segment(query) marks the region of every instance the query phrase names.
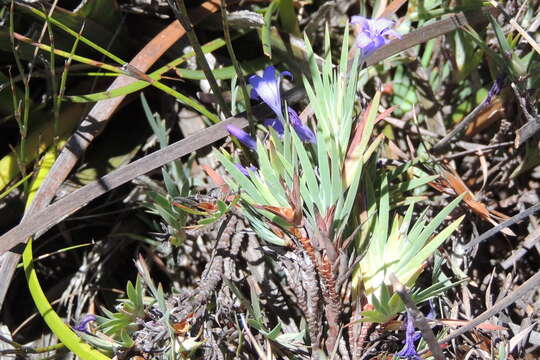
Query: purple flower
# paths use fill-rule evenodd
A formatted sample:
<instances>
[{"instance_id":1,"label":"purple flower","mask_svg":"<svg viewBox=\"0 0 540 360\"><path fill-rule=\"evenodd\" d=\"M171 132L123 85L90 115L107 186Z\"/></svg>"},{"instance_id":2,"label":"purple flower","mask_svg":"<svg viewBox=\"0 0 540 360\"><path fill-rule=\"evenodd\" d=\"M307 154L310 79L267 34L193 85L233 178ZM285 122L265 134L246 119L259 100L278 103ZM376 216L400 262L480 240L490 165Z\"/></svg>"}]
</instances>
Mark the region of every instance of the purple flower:
<instances>
[{"instance_id":1,"label":"purple flower","mask_svg":"<svg viewBox=\"0 0 540 360\"><path fill-rule=\"evenodd\" d=\"M249 176L250 176L250 174L248 170L253 171L251 172L256 172L257 170L258 169L254 166L250 166L249 168L245 168L245 167L238 163L235 163L235 165L244 175Z\"/></svg>"},{"instance_id":2,"label":"purple flower","mask_svg":"<svg viewBox=\"0 0 540 360\"><path fill-rule=\"evenodd\" d=\"M237 127L233 125L227 125L226 128L229 132L229 133L237 138L242 143L247 147L253 150L257 149L256 148L256 141L248 134L244 131Z\"/></svg>"},{"instance_id":3,"label":"purple flower","mask_svg":"<svg viewBox=\"0 0 540 360\"><path fill-rule=\"evenodd\" d=\"M268 127L272 127L281 137L284 133L284 129L283 124L279 119L275 118L271 119L268 119L264 120L263 124Z\"/></svg>"},{"instance_id":4,"label":"purple flower","mask_svg":"<svg viewBox=\"0 0 540 360\"><path fill-rule=\"evenodd\" d=\"M417 351L416 350L415 343L421 336L420 332L415 332L414 321L412 316L408 310L407 312L407 317L406 336L405 345L403 349L397 354L397 356L411 360L422 360Z\"/></svg>"},{"instance_id":5,"label":"purple flower","mask_svg":"<svg viewBox=\"0 0 540 360\"><path fill-rule=\"evenodd\" d=\"M280 83L281 77L286 75L292 77L291 72L285 71L280 73L276 76L276 70L274 66L269 66L264 70L263 77L253 75L249 77L248 81L252 87L251 97L255 99L260 99L270 107L276 114L280 118L282 118L282 103L280 93Z\"/></svg>"},{"instance_id":6,"label":"purple flower","mask_svg":"<svg viewBox=\"0 0 540 360\"><path fill-rule=\"evenodd\" d=\"M95 315L91 314L88 314L83 317L83 318L78 324L73 327L74 330L87 333L88 335L89 333L87 327L87 326L90 322L94 322L97 319Z\"/></svg>"},{"instance_id":7,"label":"purple flower","mask_svg":"<svg viewBox=\"0 0 540 360\"><path fill-rule=\"evenodd\" d=\"M503 74L496 79L488 93L488 94L485 100L484 99L484 104L487 105L493 100L493 98L501 92L505 78L505 74Z\"/></svg>"},{"instance_id":8,"label":"purple flower","mask_svg":"<svg viewBox=\"0 0 540 360\"><path fill-rule=\"evenodd\" d=\"M376 50L389 42L388 36L393 36L401 39L402 35L390 28L395 24L392 20L382 18L378 19L369 19L362 16L352 16L351 23L359 25L360 31L356 38L356 45L361 51L362 58L364 59Z\"/></svg>"},{"instance_id":9,"label":"purple flower","mask_svg":"<svg viewBox=\"0 0 540 360\"><path fill-rule=\"evenodd\" d=\"M295 130L297 134L302 141L312 143L312 144L316 143L316 139L315 135L309 127L303 124L301 120L295 110L288 106L287 111L288 109L289 120L291 124Z\"/></svg>"}]
</instances>

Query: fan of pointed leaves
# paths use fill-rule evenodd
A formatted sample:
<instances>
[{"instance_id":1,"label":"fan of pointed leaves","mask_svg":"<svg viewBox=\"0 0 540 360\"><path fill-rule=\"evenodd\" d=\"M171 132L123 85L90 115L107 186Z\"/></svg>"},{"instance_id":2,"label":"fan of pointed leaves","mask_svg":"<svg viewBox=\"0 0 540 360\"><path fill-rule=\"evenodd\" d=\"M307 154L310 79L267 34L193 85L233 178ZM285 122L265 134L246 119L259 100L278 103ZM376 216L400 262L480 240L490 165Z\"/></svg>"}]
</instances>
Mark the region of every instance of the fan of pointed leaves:
<instances>
[{"instance_id":1,"label":"fan of pointed leaves","mask_svg":"<svg viewBox=\"0 0 540 360\"><path fill-rule=\"evenodd\" d=\"M307 93L316 119L316 144L304 144L287 121L282 138L271 128L267 129L270 134L267 143L257 142L256 154L258 159L259 167L257 171L249 170L249 177L242 173L234 164L233 157L224 151L215 153L232 178L227 180L233 190L241 190L242 194L244 214L250 222L252 227L263 239L278 245L286 245L287 241L272 232L258 214L262 214L265 218L278 225L287 226L282 217L265 209L264 207L286 208L290 206L287 192L292 189L295 178L299 178L299 192L303 204L304 216L310 226L316 227L316 214L323 216L331 209L335 210L334 225L345 224L353 206L359 183L362 166L356 166L348 182L343 175L349 141L353 132L358 69L359 65L358 56L354 59L349 77L347 73L349 42L348 29L345 29L340 65L338 69L331 63L329 34L327 30L325 42L327 57L320 71L311 47L306 39L308 59L310 65L312 86L309 79L303 78ZM379 95L374 100L373 109L370 113L360 147L360 154L364 154L375 118ZM360 156L357 161L362 162L367 158Z\"/></svg>"},{"instance_id":2,"label":"fan of pointed leaves","mask_svg":"<svg viewBox=\"0 0 540 360\"><path fill-rule=\"evenodd\" d=\"M353 283L357 288L361 285L365 295L374 309L362 312L363 321L384 323L390 320L399 313L406 309L398 294L392 292L388 277L391 273L395 274L399 281L409 287L414 287L415 281L423 270L425 261L436 252L438 247L455 231L463 220L464 216L457 219L440 231L438 229L442 222L456 207L462 199L463 195L455 199L441 211L428 223L426 219L427 209L422 212L413 224L414 202L410 204L404 216L394 213L391 225L389 220L391 215L389 190L387 179L384 176L380 189L380 199L376 214L371 224L368 220L365 226L373 226L370 236L369 243L353 277ZM420 303L441 294L445 290L454 285L448 281L437 282L424 290L414 289L412 296L415 303Z\"/></svg>"}]
</instances>

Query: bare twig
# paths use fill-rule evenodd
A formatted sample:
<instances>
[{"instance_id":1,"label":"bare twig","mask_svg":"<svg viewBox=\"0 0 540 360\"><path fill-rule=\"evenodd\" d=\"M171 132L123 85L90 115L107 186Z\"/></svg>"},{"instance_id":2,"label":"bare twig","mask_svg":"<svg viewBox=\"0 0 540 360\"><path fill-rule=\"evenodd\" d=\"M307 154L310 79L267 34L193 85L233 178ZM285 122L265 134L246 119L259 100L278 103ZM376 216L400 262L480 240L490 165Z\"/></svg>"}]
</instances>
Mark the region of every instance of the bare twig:
<instances>
[{"instance_id":1,"label":"bare twig","mask_svg":"<svg viewBox=\"0 0 540 360\"><path fill-rule=\"evenodd\" d=\"M506 270L512 266L531 249L536 246L540 250L538 244L540 241L540 227L538 227L525 238L520 246L511 256L501 263L501 266Z\"/></svg>"},{"instance_id":2,"label":"bare twig","mask_svg":"<svg viewBox=\"0 0 540 360\"><path fill-rule=\"evenodd\" d=\"M468 155L481 152L482 153L504 147L510 146L514 144L514 142L510 141L502 143L484 146L480 146L476 149L467 150L461 152L443 156L439 159L438 158L439 161L446 160L450 160L462 157Z\"/></svg>"},{"instance_id":3,"label":"bare twig","mask_svg":"<svg viewBox=\"0 0 540 360\"><path fill-rule=\"evenodd\" d=\"M485 101L480 104L474 109L453 129L451 131L432 147L430 151L433 153L439 153L445 150L452 140L457 137L458 138L462 136L465 132L468 125L483 111L484 111L489 104Z\"/></svg>"},{"instance_id":4,"label":"bare twig","mask_svg":"<svg viewBox=\"0 0 540 360\"><path fill-rule=\"evenodd\" d=\"M494 0L488 0L494 7L501 11L505 18L511 25L531 46L539 55L540 53L540 46L522 27L518 24L514 18L510 17L510 15L506 12L504 8Z\"/></svg>"},{"instance_id":5,"label":"bare twig","mask_svg":"<svg viewBox=\"0 0 540 360\"><path fill-rule=\"evenodd\" d=\"M485 232L464 246L464 250L468 251L478 244L486 240L492 236L498 233L503 229L510 226L515 224L524 219L540 211L540 204L536 204L521 212L491 229Z\"/></svg>"},{"instance_id":6,"label":"bare twig","mask_svg":"<svg viewBox=\"0 0 540 360\"><path fill-rule=\"evenodd\" d=\"M514 145L516 148L522 145L533 136L540 131L540 117L526 91L522 91L514 81L511 86L516 96L518 103L527 122L522 127L517 130L517 132Z\"/></svg>"},{"instance_id":7,"label":"bare twig","mask_svg":"<svg viewBox=\"0 0 540 360\"><path fill-rule=\"evenodd\" d=\"M486 321L491 317L503 310L507 307L511 305L530 291L536 288L540 285L540 272L538 272L530 278L510 294L499 301L491 308L487 310L474 319L470 321L465 325L450 334L439 341L439 344L444 344L464 334L475 327Z\"/></svg>"},{"instance_id":8,"label":"bare twig","mask_svg":"<svg viewBox=\"0 0 540 360\"><path fill-rule=\"evenodd\" d=\"M240 315L241 319L241 322L244 330L246 334L246 338L256 351L260 359L262 359L266 360L267 358L265 353L262 347L257 341L250 330L249 325L248 325L244 315L242 314Z\"/></svg>"}]
</instances>

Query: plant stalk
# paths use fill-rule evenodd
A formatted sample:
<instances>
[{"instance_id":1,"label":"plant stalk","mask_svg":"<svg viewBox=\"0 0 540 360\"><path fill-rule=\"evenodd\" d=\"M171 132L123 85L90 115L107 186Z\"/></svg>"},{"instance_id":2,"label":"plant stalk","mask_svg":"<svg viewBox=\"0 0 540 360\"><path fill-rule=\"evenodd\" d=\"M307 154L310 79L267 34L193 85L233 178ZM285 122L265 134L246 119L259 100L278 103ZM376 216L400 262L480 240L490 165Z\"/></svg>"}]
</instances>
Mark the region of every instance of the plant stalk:
<instances>
[{"instance_id":1,"label":"plant stalk","mask_svg":"<svg viewBox=\"0 0 540 360\"><path fill-rule=\"evenodd\" d=\"M189 19L187 10L185 6L184 0L167 0L173 12L180 23L184 28L189 41L195 53L198 65L203 71L217 100L222 112L228 117L230 116L230 112L228 110L220 89L202 50L200 44Z\"/></svg>"}]
</instances>

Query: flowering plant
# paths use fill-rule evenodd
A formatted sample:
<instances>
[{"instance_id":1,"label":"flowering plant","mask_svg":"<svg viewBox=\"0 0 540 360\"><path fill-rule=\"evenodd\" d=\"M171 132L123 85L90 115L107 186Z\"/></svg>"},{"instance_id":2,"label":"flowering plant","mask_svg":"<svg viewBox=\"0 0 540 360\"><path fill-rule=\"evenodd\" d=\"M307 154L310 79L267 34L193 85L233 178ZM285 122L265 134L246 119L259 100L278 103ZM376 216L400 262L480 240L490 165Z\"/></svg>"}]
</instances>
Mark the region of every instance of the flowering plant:
<instances>
[{"instance_id":1,"label":"flowering plant","mask_svg":"<svg viewBox=\"0 0 540 360\"><path fill-rule=\"evenodd\" d=\"M187 7L184 0L167 0L185 34L172 24L149 42L129 63L92 42L104 40L94 29L121 36L126 32L96 20L97 9L87 5L75 17L88 19L93 40L74 30L79 21L62 12L43 13L31 5L17 4L4 11L11 40L7 49L15 62L0 87L12 99L1 123L3 127L19 124L19 134L10 130L6 138L15 148L4 159L6 205L27 198L22 222L0 237L5 240L1 263L7 280L0 287L0 301L6 312L23 310L7 291L19 255L6 252L17 242L28 241L22 257L25 278L33 304L58 341L45 332L38 343L3 325L1 355L60 357L68 350L81 360L142 359L174 360L192 358L333 359L388 358L388 349L394 349L394 358L423 359L426 345L434 359L472 348L457 338L466 332L505 331L497 326L505 317L493 318L488 326L479 322L504 309L537 282L539 273L496 304L485 300L487 311L469 307L468 292L439 299L440 320L422 314L423 304L453 285L446 274L481 284L485 272L473 258L486 252L467 252L498 231L511 236L527 230L520 214L509 218L495 209L519 213L527 199L514 192L496 192L502 185L524 180L538 161L532 140L538 115L534 90L539 86L538 45L529 33L536 9L523 6L513 20L514 1L508 6L489 0L502 16L495 17L482 1L458 2L456 7L441 1L366 1L358 3L359 12L382 16L372 19L358 15L343 23L337 2L318 2L298 8L293 0L239 2L229 15L226 0ZM162 120L140 94L144 111L154 135L149 135L134 117L132 136L117 136L125 124L106 132L97 145L107 149L90 154L88 164L71 175L82 181L97 180L59 200L51 197L125 96L151 86L179 100ZM120 75L106 91L68 96L73 60L111 73L82 72L81 76ZM531 327L490 347L490 336L482 336L481 351L490 348L492 359L526 354L522 338ZM185 36L193 49L151 73L146 73L177 36ZM57 314L38 281L42 272L66 285ZM29 14L49 29L49 38L20 35L21 18ZM213 31L195 31L194 25L216 11L222 16L223 39ZM477 236L473 217L460 235L456 233L467 210L498 227ZM85 204L99 212L84 211L59 239L53 226ZM98 102L75 131L79 108L62 102ZM28 53L27 45L51 55L43 70ZM82 43L110 59L90 59L76 49ZM199 151L222 139L228 131L233 140L211 153ZM34 258L32 243L40 236L49 255ZM251 100L269 108L266 117L251 113ZM91 200L130 181L129 185L97 204ZM523 122L507 122L507 109L517 107ZM51 120L28 127L29 121L41 117L42 110L51 113ZM347 23L344 35L319 29L325 20L333 30ZM507 270L525 253L519 252L500 264ZM67 59L61 77L54 65L59 56ZM67 35L75 39L71 51L62 50ZM123 41L111 43L111 50L123 52ZM456 309L467 316L471 321L456 320ZM402 42L395 23L401 31L413 30ZM266 59L250 50L261 45ZM225 125L250 123L249 130ZM286 97L283 89L294 83L295 88ZM138 276L130 271L134 255ZM526 151L505 151L514 144ZM407 56L386 55L404 49ZM535 205L525 210L527 216L538 210ZM198 35L203 34L208 43L201 46ZM76 261L61 261L72 253ZM463 210L454 211L463 198ZM55 129L59 119L66 127ZM77 244L90 236L93 242ZM511 26L501 27L503 17ZM368 338L378 340L366 347ZM454 347L442 346L452 339ZM461 327L447 334L452 325ZM10 213L12 206L0 208Z\"/></svg>"},{"instance_id":2,"label":"flowering plant","mask_svg":"<svg viewBox=\"0 0 540 360\"><path fill-rule=\"evenodd\" d=\"M360 108L357 99L359 77L363 71L363 58L387 41L386 36L393 35L389 22L353 19L353 23L363 26L363 34L372 40L357 40L354 46L361 47L350 61L348 27L344 34L339 64L332 64L329 34L325 36L326 57L319 65L309 42L305 38L310 74L301 79L307 94L308 106L299 114L281 98L281 78L293 76L287 71L280 72L273 66L266 67L261 76L254 75L249 78L252 99L264 101L276 116L265 120L255 135L229 125L228 132L239 140L252 163L241 163L236 152L214 151L228 174L225 180L236 197L228 203L220 198L215 204L206 203L203 210L176 201L168 208L166 198L155 193L153 211L162 215L171 227L176 223L175 212L181 210L192 216L205 216L189 229L198 230L228 216L239 207L252 230L262 239L282 249L268 254L280 260L287 274L296 269L297 292L298 304L305 316L307 327L286 331L281 321L271 327L261 312L260 303L253 289L249 303L231 281L226 284L248 310L239 320L243 327L251 327L268 340L290 349L302 348L304 335L308 335L313 356L333 353L338 346L344 354L342 328L346 322L353 324L350 339L356 339L355 321L386 323L405 309L403 302L388 284L389 275L394 274L400 282L412 287L423 269L424 263L461 223L460 217L434 236L439 226L460 201L459 196L428 223L424 212L413 221L415 198L404 198L404 193L429 183L436 178L415 170L415 164L409 163L392 171L377 166L379 151L386 143L383 134L374 136L376 123L379 119L381 92L376 92L366 108ZM143 302L144 292L139 279L135 286L128 284L128 296L119 312L103 310L106 316L95 318L99 331L112 338L104 342L86 331L86 322L77 327L83 337L96 346L110 351L136 346L145 351L160 345L172 352L191 352L202 346L197 336L189 333L189 315L179 302L166 303L162 289L154 285L143 261L136 262L141 277L155 301ZM438 282L424 290L414 289L413 300L418 304L436 295L452 284ZM181 195L182 189L173 187L171 173L183 181L182 174L173 168L164 173L169 193ZM222 274L214 273L196 294L208 294ZM399 355L416 356L409 323L406 347ZM351 295L353 305L348 322L344 315L343 290ZM158 121L154 119L150 122L164 145L168 139ZM410 205L402 217L397 209L404 201ZM180 239L183 233L177 232L174 237ZM321 327L327 330L322 337Z\"/></svg>"},{"instance_id":3,"label":"flowering plant","mask_svg":"<svg viewBox=\"0 0 540 360\"><path fill-rule=\"evenodd\" d=\"M390 228L391 208L396 207L400 193L424 185L438 177L422 175L408 179L402 176L407 169L414 169L413 164L408 164L392 174L376 167L377 149L383 144L384 136L372 137L378 113L380 92L374 96L369 107L357 117L357 97L358 76L361 71L361 59L388 41L385 36L398 34L388 28L392 22L381 20L371 20L355 17L352 22L362 26L362 32L355 45L361 48L350 64L348 59L349 43L348 30L345 31L340 63L333 65L329 54L320 67L316 62L309 41L305 39L310 68L310 78L303 76L303 82L309 101L309 108L313 113L313 130L302 123L295 112L290 110L285 118L279 116L285 106L279 97L279 80L273 67L266 68L262 77L251 77L255 92L276 114L279 125L268 128L269 135L266 141L256 141L238 129L228 130L253 151L259 161L256 169L242 169L235 165L232 155L224 151L215 153L231 177L226 180L233 190L241 192L243 213L256 233L270 243L295 248L299 246L308 254L321 279L328 294L326 316L329 328L329 344L334 344L337 332L335 322L342 315L335 312L341 305L335 280L347 273L347 264L354 263L354 254L363 254L355 266L352 281L354 297L366 299L371 307L355 309L356 318L371 322L386 322L405 309L403 302L388 284L388 275L393 272L402 283L412 287L422 270L424 262L459 225L462 217L431 238L439 226L462 198L456 199L427 224L423 214L412 224L415 200L411 200L404 218L396 213ZM415 290L413 298L418 303L437 295L450 285L445 283L438 283L422 291ZM329 36L326 32L326 53L330 54Z\"/></svg>"}]
</instances>

